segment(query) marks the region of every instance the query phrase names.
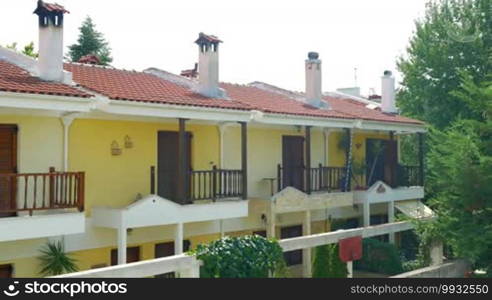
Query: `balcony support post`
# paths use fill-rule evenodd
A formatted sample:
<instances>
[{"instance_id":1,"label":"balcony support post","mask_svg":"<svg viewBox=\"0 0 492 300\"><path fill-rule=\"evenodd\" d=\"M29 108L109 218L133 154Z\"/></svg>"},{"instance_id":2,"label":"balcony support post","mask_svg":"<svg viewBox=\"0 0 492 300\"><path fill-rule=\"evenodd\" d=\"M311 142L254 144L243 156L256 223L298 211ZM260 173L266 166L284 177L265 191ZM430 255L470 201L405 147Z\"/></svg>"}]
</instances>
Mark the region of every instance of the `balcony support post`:
<instances>
[{"instance_id":1,"label":"balcony support post","mask_svg":"<svg viewBox=\"0 0 492 300\"><path fill-rule=\"evenodd\" d=\"M419 185L422 186L424 185L424 175L425 177L424 170L424 134L422 133L418 133L418 147L419 171Z\"/></svg>"},{"instance_id":2,"label":"balcony support post","mask_svg":"<svg viewBox=\"0 0 492 300\"><path fill-rule=\"evenodd\" d=\"M395 222L395 208L394 201L389 201L388 204L388 223L392 223ZM395 244L395 232L391 232L393 233L389 233L389 241L391 244Z\"/></svg>"},{"instance_id":3,"label":"balcony support post","mask_svg":"<svg viewBox=\"0 0 492 300\"><path fill-rule=\"evenodd\" d=\"M127 228L120 226L117 230L117 249L118 259L117 261L118 265L126 264L127 260L127 255L126 251L127 243Z\"/></svg>"},{"instance_id":4,"label":"balcony support post","mask_svg":"<svg viewBox=\"0 0 492 300\"><path fill-rule=\"evenodd\" d=\"M312 270L311 253L312 249L310 248L307 248L303 249L303 277L306 278L310 278L312 275ZM311 235L311 211L307 210L304 214L303 231L303 236L307 236Z\"/></svg>"},{"instance_id":5,"label":"balcony support post","mask_svg":"<svg viewBox=\"0 0 492 300\"><path fill-rule=\"evenodd\" d=\"M247 142L247 123L245 122L240 122L241 128L241 157L242 179L242 199L246 200L248 197L248 163L247 159L248 155L247 150L248 149Z\"/></svg>"},{"instance_id":6,"label":"balcony support post","mask_svg":"<svg viewBox=\"0 0 492 300\"><path fill-rule=\"evenodd\" d=\"M305 129L305 143L306 163L306 185L305 189L307 194L311 194L311 187L312 189L311 180L311 126L306 126Z\"/></svg>"},{"instance_id":7,"label":"balcony support post","mask_svg":"<svg viewBox=\"0 0 492 300\"><path fill-rule=\"evenodd\" d=\"M186 123L186 119L180 118L179 121L178 144L178 151L179 155L178 170L177 193L177 202L185 205L186 199L186 171L187 173L186 166L186 161L187 157L186 152L186 129L185 127Z\"/></svg>"}]
</instances>

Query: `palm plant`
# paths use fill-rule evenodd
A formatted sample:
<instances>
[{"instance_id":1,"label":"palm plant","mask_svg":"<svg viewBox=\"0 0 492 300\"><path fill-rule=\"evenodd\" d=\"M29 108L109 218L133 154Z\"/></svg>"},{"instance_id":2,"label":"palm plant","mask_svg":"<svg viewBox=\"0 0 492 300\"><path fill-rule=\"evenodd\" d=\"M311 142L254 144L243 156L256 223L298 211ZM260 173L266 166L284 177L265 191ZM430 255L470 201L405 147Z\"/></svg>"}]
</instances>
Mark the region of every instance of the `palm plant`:
<instances>
[{"instance_id":1,"label":"palm plant","mask_svg":"<svg viewBox=\"0 0 492 300\"><path fill-rule=\"evenodd\" d=\"M75 259L65 252L64 248L61 242L59 241L57 242L48 242L40 251L42 255L39 257L41 270L40 274L44 276L51 276L74 272L79 271Z\"/></svg>"}]
</instances>

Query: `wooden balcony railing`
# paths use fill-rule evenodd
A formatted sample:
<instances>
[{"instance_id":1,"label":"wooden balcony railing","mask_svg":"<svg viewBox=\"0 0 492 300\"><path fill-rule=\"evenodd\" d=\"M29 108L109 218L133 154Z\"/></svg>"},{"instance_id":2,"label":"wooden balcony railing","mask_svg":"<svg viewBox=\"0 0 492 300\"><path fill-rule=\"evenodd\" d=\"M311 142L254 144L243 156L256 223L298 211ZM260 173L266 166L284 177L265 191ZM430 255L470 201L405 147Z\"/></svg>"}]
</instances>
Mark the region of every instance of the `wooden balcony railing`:
<instances>
[{"instance_id":1,"label":"wooden balcony railing","mask_svg":"<svg viewBox=\"0 0 492 300\"><path fill-rule=\"evenodd\" d=\"M222 198L228 198L241 197L243 194L243 186L242 182L243 174L242 170L219 169L215 166L213 166L212 170L191 170L189 174L190 178L190 188L189 197L191 201L200 200L207 200L209 199L214 200Z\"/></svg>"},{"instance_id":2,"label":"wooden balcony railing","mask_svg":"<svg viewBox=\"0 0 492 300\"><path fill-rule=\"evenodd\" d=\"M331 167L319 165L318 167L308 169L304 166L294 167L289 167L287 168L283 167L279 164L277 167L277 187L279 191L286 187L291 186L308 193L312 192L323 191L331 192L334 191L344 191L344 186L346 171L346 167ZM310 181L307 180L307 176L310 176ZM308 186L308 182L310 182L310 186Z\"/></svg>"},{"instance_id":3,"label":"wooden balcony railing","mask_svg":"<svg viewBox=\"0 0 492 300\"><path fill-rule=\"evenodd\" d=\"M13 214L20 212L28 212L31 216L34 211L71 208L75 208L80 211L84 211L84 188L85 176L84 172L56 172L54 168L50 168L50 173L37 173L19 174L15 173L9 174L0 174L0 210L0 215Z\"/></svg>"},{"instance_id":4,"label":"wooden balcony railing","mask_svg":"<svg viewBox=\"0 0 492 300\"><path fill-rule=\"evenodd\" d=\"M215 200L223 198L234 198L238 197L245 198L243 182L244 173L243 170L225 169L218 169L215 165L209 170L190 170L187 175L186 194L186 199L185 203L190 203L197 200ZM151 165L150 174L150 194L156 194L156 167ZM178 199L169 199L175 201Z\"/></svg>"}]
</instances>

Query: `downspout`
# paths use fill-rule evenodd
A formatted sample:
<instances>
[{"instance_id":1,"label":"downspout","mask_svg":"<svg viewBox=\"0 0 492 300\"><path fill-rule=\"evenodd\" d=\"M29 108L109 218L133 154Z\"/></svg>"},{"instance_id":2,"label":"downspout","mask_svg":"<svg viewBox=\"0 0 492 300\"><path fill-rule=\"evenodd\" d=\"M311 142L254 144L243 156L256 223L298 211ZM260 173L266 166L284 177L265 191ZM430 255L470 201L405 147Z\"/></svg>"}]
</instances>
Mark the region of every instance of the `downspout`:
<instances>
[{"instance_id":1,"label":"downspout","mask_svg":"<svg viewBox=\"0 0 492 300\"><path fill-rule=\"evenodd\" d=\"M61 116L61 120L63 127L63 160L62 171L67 172L69 171L69 161L68 157L69 147L69 135L70 127L75 117L74 115L69 114L62 117Z\"/></svg>"}]
</instances>

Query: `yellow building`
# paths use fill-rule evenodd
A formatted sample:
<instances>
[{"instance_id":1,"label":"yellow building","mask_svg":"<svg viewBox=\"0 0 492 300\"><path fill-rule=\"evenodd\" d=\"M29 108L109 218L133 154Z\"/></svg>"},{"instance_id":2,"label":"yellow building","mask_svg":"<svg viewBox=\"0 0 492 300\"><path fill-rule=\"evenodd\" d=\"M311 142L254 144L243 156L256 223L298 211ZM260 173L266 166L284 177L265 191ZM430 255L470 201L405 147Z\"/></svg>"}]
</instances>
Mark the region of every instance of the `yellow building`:
<instances>
[{"instance_id":1,"label":"yellow building","mask_svg":"<svg viewBox=\"0 0 492 300\"><path fill-rule=\"evenodd\" d=\"M330 219L360 219L359 226L369 226L371 216L384 215L388 222L393 222L395 203L423 198L422 166L401 166L399 159L399 136L416 133L421 138L425 128L421 122L397 115L394 104L394 79L389 72L382 77L383 97L381 105L358 97L342 94L326 96L321 93L321 61L316 53L310 53L306 63L306 93L295 93L260 82L244 85L220 84L218 76L219 39L201 33L196 43L199 47L199 76L184 77L153 68L141 72L127 71L78 63L63 64L60 49L63 24L53 24L49 14L46 25L40 26L40 57L36 61L0 47L0 276L39 277L39 249L49 241L61 241L65 249L76 259L81 270L180 253L189 248L227 235L235 236L255 233L284 238L330 230ZM288 262L309 277L310 269L310 251L287 253ZM36 11L41 19L47 15L42 8Z\"/></svg>"}]
</instances>

